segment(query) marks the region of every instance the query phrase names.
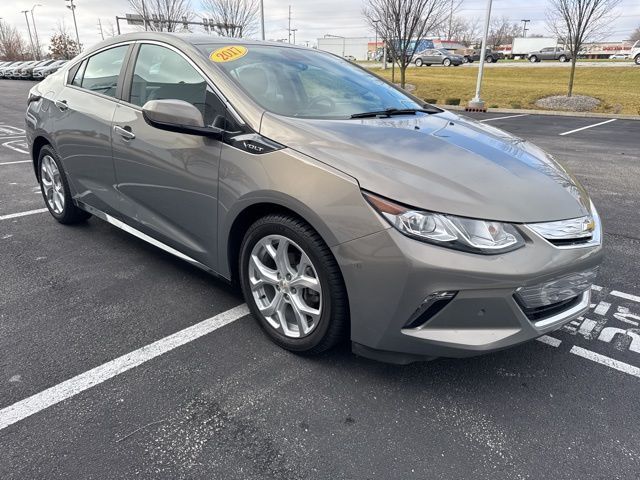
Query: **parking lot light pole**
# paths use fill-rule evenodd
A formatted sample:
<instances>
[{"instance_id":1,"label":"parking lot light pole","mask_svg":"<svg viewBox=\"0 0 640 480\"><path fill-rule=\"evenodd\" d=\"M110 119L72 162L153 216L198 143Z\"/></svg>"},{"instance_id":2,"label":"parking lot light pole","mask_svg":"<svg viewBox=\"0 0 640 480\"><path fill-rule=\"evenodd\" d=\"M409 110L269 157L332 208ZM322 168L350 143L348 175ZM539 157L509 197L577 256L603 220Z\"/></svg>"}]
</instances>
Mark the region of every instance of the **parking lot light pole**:
<instances>
[{"instance_id":1,"label":"parking lot light pole","mask_svg":"<svg viewBox=\"0 0 640 480\"><path fill-rule=\"evenodd\" d=\"M81 49L79 37L78 30L75 13L76 6L74 4L74 0L65 0L71 4L66 6L72 11L76 36L76 38L78 46L79 51L81 51Z\"/></svg>"},{"instance_id":2,"label":"parking lot light pole","mask_svg":"<svg viewBox=\"0 0 640 480\"><path fill-rule=\"evenodd\" d=\"M488 0L487 3L484 32L482 40L480 60L475 96L469 103L466 110L475 111L486 111L485 104L481 99L481 88L482 84L486 50L492 5L492 0Z\"/></svg>"},{"instance_id":3,"label":"parking lot light pole","mask_svg":"<svg viewBox=\"0 0 640 480\"><path fill-rule=\"evenodd\" d=\"M28 19L28 15L29 10L23 10L25 11L21 11L21 13L24 13L26 22L27 24L29 37L33 55L33 59L36 60L36 52L34 46L33 39L31 34L30 25Z\"/></svg>"},{"instance_id":4,"label":"parking lot light pole","mask_svg":"<svg viewBox=\"0 0 640 480\"><path fill-rule=\"evenodd\" d=\"M261 38L264 42L265 38L265 34L264 17L264 1L260 0L260 13L261 33Z\"/></svg>"},{"instance_id":5,"label":"parking lot light pole","mask_svg":"<svg viewBox=\"0 0 640 480\"><path fill-rule=\"evenodd\" d=\"M34 33L36 49L37 51L38 57L40 57L40 47L35 20L34 15L34 11L36 7L41 6L43 5L39 4L36 4L32 7L31 12L32 22L34 29Z\"/></svg>"}]
</instances>

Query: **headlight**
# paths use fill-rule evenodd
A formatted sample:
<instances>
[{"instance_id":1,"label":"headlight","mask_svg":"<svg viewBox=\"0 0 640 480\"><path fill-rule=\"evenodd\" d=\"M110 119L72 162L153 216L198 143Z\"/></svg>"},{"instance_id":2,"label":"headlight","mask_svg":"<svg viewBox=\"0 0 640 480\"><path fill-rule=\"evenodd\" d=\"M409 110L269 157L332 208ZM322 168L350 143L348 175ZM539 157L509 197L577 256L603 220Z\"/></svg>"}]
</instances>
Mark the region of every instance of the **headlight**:
<instances>
[{"instance_id":1,"label":"headlight","mask_svg":"<svg viewBox=\"0 0 640 480\"><path fill-rule=\"evenodd\" d=\"M378 196L362 191L364 197L389 223L406 236L445 247L476 253L493 254L504 253L524 246L524 240L513 225L499 222L473 219L425 211L416 210L400 205Z\"/></svg>"}]
</instances>

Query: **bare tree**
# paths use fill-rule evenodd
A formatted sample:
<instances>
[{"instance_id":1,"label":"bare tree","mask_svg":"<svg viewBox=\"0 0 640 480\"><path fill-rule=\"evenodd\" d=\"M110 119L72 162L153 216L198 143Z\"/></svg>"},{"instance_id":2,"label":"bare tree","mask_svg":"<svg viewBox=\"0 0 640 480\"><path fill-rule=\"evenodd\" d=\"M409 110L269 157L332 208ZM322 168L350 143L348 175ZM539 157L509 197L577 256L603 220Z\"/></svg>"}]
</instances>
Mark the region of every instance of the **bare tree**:
<instances>
[{"instance_id":1,"label":"bare tree","mask_svg":"<svg viewBox=\"0 0 640 480\"><path fill-rule=\"evenodd\" d=\"M496 18L491 21L489 33L487 41L487 45L493 49L497 49L501 45L512 43L514 38L520 34L521 28L518 24L513 22L506 16Z\"/></svg>"},{"instance_id":2,"label":"bare tree","mask_svg":"<svg viewBox=\"0 0 640 480\"><path fill-rule=\"evenodd\" d=\"M257 32L257 28L259 8L259 0L203 0L202 5L208 16L216 24L215 29L221 36L236 37L245 37L250 36Z\"/></svg>"},{"instance_id":3,"label":"bare tree","mask_svg":"<svg viewBox=\"0 0 640 480\"><path fill-rule=\"evenodd\" d=\"M637 27L631 35L629 39L631 42L640 41L640 27Z\"/></svg>"},{"instance_id":4,"label":"bare tree","mask_svg":"<svg viewBox=\"0 0 640 480\"><path fill-rule=\"evenodd\" d=\"M4 21L0 20L0 58L13 61L18 60L24 60L29 49L24 39L18 30L13 26Z\"/></svg>"},{"instance_id":5,"label":"bare tree","mask_svg":"<svg viewBox=\"0 0 640 480\"><path fill-rule=\"evenodd\" d=\"M194 16L189 0L129 0L129 4L136 13L147 19L146 23L148 30L173 32L187 29L182 22L193 20Z\"/></svg>"},{"instance_id":6,"label":"bare tree","mask_svg":"<svg viewBox=\"0 0 640 480\"><path fill-rule=\"evenodd\" d=\"M364 17L372 29L377 28L391 55L392 61L396 62L400 69L400 84L404 89L406 76L406 69L421 42L429 32L434 32L446 18L447 9L449 2L441 0L367 0L363 12Z\"/></svg>"},{"instance_id":7,"label":"bare tree","mask_svg":"<svg viewBox=\"0 0 640 480\"><path fill-rule=\"evenodd\" d=\"M549 6L547 22L548 27L556 36L564 42L571 55L571 69L567 97L572 97L574 83L576 62L578 55L586 41L597 38L604 33L615 18L613 11L620 4L621 0L549 0Z\"/></svg>"}]
</instances>

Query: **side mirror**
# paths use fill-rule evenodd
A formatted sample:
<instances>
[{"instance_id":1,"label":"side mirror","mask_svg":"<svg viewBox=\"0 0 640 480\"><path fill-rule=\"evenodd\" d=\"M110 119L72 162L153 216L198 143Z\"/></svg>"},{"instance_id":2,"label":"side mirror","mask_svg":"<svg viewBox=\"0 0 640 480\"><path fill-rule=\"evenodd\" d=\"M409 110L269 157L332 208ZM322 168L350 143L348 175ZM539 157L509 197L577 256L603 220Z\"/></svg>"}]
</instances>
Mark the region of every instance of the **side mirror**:
<instances>
[{"instance_id":1,"label":"side mirror","mask_svg":"<svg viewBox=\"0 0 640 480\"><path fill-rule=\"evenodd\" d=\"M221 139L223 130L213 127L205 127L203 117L201 113L196 107L189 103L181 100L173 99L167 99L163 100L151 100L144 104L142 108L144 118L147 123L152 126L159 129L188 134L206 136Z\"/></svg>"}]
</instances>

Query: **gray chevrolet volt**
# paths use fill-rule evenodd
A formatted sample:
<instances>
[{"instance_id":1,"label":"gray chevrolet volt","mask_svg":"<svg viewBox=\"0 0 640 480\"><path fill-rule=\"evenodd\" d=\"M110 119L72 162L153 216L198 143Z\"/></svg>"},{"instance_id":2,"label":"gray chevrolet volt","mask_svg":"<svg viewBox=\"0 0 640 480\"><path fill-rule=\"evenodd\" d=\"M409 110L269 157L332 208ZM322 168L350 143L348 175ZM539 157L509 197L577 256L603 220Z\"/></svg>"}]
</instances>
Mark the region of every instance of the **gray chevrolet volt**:
<instances>
[{"instance_id":1,"label":"gray chevrolet volt","mask_svg":"<svg viewBox=\"0 0 640 480\"><path fill-rule=\"evenodd\" d=\"M247 40L143 32L116 37L92 47L30 90L26 118L28 143L46 206L57 221L66 225L97 217L227 281L239 284L255 320L278 345L295 352L318 353L349 337L356 354L399 363L445 356L465 357L520 344L557 329L587 311L596 271L602 257L602 231L599 216L585 189L557 160L527 141L428 104L350 62L325 52L288 45Z\"/></svg>"}]
</instances>

